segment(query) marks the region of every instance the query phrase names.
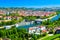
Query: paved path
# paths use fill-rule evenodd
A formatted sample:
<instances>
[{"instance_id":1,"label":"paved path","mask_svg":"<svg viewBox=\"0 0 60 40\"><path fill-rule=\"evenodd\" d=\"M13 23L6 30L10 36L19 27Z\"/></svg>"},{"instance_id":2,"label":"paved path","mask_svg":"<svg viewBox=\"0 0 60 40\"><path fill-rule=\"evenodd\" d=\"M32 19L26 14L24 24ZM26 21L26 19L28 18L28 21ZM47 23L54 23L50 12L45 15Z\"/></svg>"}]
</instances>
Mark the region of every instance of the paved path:
<instances>
[{"instance_id":1,"label":"paved path","mask_svg":"<svg viewBox=\"0 0 60 40\"><path fill-rule=\"evenodd\" d=\"M48 37L48 35L39 39L37 40L42 40L47 37Z\"/></svg>"},{"instance_id":2,"label":"paved path","mask_svg":"<svg viewBox=\"0 0 60 40\"><path fill-rule=\"evenodd\" d=\"M46 19L51 19L56 16L58 15L55 15L49 18Z\"/></svg>"},{"instance_id":3,"label":"paved path","mask_svg":"<svg viewBox=\"0 0 60 40\"><path fill-rule=\"evenodd\" d=\"M37 40L44 40L42 39L46 38L50 36L53 36L53 34L50 34L46 35L46 36L39 39Z\"/></svg>"},{"instance_id":4,"label":"paved path","mask_svg":"<svg viewBox=\"0 0 60 40\"><path fill-rule=\"evenodd\" d=\"M58 15L54 15L54 16L44 19L39 19L37 20L44 21L48 21L46 20L51 19L55 17L56 16Z\"/></svg>"}]
</instances>

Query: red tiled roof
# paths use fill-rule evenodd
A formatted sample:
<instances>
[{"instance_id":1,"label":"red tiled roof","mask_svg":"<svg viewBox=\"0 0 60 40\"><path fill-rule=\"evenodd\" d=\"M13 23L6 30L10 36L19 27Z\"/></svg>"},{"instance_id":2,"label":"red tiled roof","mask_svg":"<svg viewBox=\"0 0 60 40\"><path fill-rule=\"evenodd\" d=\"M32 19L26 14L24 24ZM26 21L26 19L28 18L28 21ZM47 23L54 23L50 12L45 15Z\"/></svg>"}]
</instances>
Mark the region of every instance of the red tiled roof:
<instances>
[{"instance_id":1,"label":"red tiled roof","mask_svg":"<svg viewBox=\"0 0 60 40\"><path fill-rule=\"evenodd\" d=\"M47 30L42 30L42 32L47 32Z\"/></svg>"}]
</instances>

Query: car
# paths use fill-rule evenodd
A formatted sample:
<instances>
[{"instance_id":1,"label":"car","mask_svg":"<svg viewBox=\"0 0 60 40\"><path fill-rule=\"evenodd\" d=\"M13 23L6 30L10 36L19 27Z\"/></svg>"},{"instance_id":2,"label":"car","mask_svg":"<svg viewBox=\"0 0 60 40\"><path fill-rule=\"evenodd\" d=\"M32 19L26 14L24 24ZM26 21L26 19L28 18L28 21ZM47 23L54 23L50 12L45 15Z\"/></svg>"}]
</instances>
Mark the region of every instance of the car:
<instances>
[{"instance_id":1,"label":"car","mask_svg":"<svg viewBox=\"0 0 60 40\"><path fill-rule=\"evenodd\" d=\"M55 31L55 34L60 34L60 29L59 29Z\"/></svg>"}]
</instances>

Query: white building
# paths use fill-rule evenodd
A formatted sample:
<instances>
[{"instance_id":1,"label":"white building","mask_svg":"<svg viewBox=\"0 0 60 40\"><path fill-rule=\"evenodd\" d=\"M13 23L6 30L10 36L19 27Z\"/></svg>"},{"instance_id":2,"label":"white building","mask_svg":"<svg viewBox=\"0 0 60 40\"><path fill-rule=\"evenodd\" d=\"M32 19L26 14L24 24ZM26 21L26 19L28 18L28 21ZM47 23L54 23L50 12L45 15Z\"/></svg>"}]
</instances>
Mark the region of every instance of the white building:
<instances>
[{"instance_id":1,"label":"white building","mask_svg":"<svg viewBox=\"0 0 60 40\"><path fill-rule=\"evenodd\" d=\"M4 26L4 28L9 29L12 27L10 26Z\"/></svg>"},{"instance_id":2,"label":"white building","mask_svg":"<svg viewBox=\"0 0 60 40\"><path fill-rule=\"evenodd\" d=\"M46 28L44 26L40 27L42 26L38 26L36 27L30 27L29 30L29 34L34 34L32 33L36 34L40 34L40 31L45 32L46 32Z\"/></svg>"}]
</instances>

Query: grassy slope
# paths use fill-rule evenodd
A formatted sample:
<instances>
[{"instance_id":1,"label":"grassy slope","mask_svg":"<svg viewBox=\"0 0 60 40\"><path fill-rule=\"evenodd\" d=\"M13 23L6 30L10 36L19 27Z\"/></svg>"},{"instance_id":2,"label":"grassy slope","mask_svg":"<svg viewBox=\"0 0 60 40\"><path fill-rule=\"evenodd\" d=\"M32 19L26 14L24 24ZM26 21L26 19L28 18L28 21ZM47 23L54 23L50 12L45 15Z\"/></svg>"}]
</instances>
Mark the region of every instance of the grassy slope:
<instances>
[{"instance_id":1,"label":"grassy slope","mask_svg":"<svg viewBox=\"0 0 60 40\"><path fill-rule=\"evenodd\" d=\"M51 40L55 38L60 37L60 34L56 34L56 35L46 37L41 40Z\"/></svg>"}]
</instances>

